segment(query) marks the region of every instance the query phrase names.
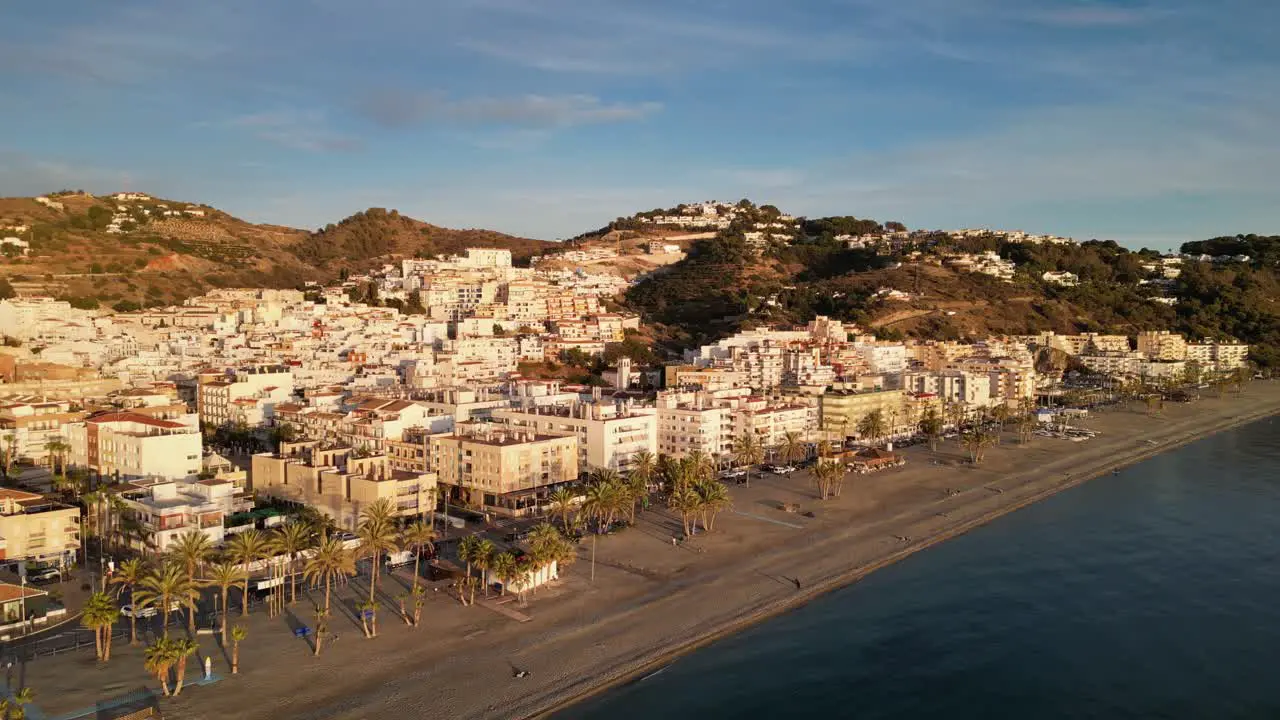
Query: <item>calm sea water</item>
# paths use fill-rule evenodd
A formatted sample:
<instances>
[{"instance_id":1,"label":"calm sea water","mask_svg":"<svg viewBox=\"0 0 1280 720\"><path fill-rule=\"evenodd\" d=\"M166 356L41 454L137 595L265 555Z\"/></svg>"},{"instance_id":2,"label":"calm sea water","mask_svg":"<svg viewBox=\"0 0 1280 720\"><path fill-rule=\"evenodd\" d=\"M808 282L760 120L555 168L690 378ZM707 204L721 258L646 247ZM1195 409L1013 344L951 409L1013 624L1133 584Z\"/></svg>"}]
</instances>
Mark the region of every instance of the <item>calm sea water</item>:
<instances>
[{"instance_id":1,"label":"calm sea water","mask_svg":"<svg viewBox=\"0 0 1280 720\"><path fill-rule=\"evenodd\" d=\"M1264 421L1208 439L1065 492L869 576L861 582L679 660L661 672L559 713L557 720L772 718L1185 718L1189 719L1280 718L1280 422Z\"/></svg>"}]
</instances>

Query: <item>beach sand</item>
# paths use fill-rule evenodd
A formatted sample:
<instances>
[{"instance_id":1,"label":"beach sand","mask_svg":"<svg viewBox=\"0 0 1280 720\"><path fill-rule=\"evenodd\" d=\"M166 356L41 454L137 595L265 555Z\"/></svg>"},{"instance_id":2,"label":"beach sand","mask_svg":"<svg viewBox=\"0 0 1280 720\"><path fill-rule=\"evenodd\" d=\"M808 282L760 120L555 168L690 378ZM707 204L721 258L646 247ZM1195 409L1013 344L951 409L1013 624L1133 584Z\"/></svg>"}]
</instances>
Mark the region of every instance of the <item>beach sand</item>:
<instances>
[{"instance_id":1,"label":"beach sand","mask_svg":"<svg viewBox=\"0 0 1280 720\"><path fill-rule=\"evenodd\" d=\"M1189 405L1168 405L1157 418L1136 407L1101 411L1080 424L1102 434L1084 443L1037 437L1024 447L1008 432L979 467L969 466L955 441L941 443L937 454L920 445L907 450L907 467L847 479L841 497L821 503L806 477L756 476L750 488L733 488L734 509L720 515L714 531L673 548L680 521L662 509L642 513L637 527L600 539L595 549L595 580L591 582L591 541L578 546L579 558L555 585L538 591L520 611L532 617L524 624L482 606L465 608L441 593L433 593L421 629L409 629L384 609L378 639L366 640L342 617L332 623L343 638L317 658L289 633L285 620L251 616L251 635L242 652L242 675L192 690L165 705L165 713L184 718L368 718L372 717L519 718L543 716L581 697L654 670L676 656L853 581L871 571L1073 485L1215 432L1280 412L1280 383L1254 382L1241 396L1209 397ZM26 681L46 698L53 693L61 706L78 707L105 693L92 682L92 654L86 660L40 659L26 667ZM121 648L113 663L134 664L136 681L121 680L113 686L134 688L144 683L139 651ZM794 502L817 516L812 519L781 511L780 505ZM68 666L79 662L87 674L69 681ZM216 673L225 674L219 650L205 649L216 657ZM385 584L390 595L400 592L399 577Z\"/></svg>"}]
</instances>

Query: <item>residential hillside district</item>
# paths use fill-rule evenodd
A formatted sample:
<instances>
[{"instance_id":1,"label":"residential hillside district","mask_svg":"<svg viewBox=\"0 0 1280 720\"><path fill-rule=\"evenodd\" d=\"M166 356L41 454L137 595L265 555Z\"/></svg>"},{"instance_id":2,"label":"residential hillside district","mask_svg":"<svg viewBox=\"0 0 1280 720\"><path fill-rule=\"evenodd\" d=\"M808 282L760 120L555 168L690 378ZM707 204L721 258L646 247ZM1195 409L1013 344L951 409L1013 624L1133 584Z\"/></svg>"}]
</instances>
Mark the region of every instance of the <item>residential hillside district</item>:
<instances>
[{"instance_id":1,"label":"residential hillside district","mask_svg":"<svg viewBox=\"0 0 1280 720\"><path fill-rule=\"evenodd\" d=\"M278 563L293 564L292 552L236 554L237 538L305 519L355 553L366 546L357 535L376 514L398 527L424 520L432 530L514 518L564 518L564 535L573 535L567 508L601 504L590 488L642 473L652 494L663 471L687 462L706 467L712 484L740 482L757 465L785 474L798 465L838 465L840 473L887 471L904 462L893 447L957 433L978 463L989 423L1025 422L1029 430L1081 441L1064 419L1117 396L1172 399L1199 388L1237 383L1250 376L1249 346L1224 338L1189 338L1167 333L1002 336L964 342L923 339L884 341L867 330L821 316L800 327L761 327L737 333L660 365L643 342L642 320L613 301L636 280L555 268L542 260L589 261L609 256L610 249L570 250L516 268L509 249L471 248L458 257L407 260L335 284L297 289L219 289L176 306L125 312L80 309L50 297L20 296L0 301L0 394L0 455L7 486L0 490L0 558L22 576L19 584L0 583L0 637L15 637L54 623L69 612L27 579L84 566L107 582L128 555L179 556L197 544L209 554L228 549L259 591L280 586ZM482 586L522 591L557 580L556 563L543 561L520 573L480 561L464 547L455 558L468 569L457 587L464 603L472 565L488 564ZM951 258L1000 277L1011 273L996 257ZM93 537L116 534L110 557L88 550ZM595 531L611 530L628 512L615 505ZM1152 271L1174 277L1183 258L1169 256ZM686 534L700 532L694 510L680 505ZM681 246L656 240L647 252L679 255ZM390 544L373 556L400 556L411 546ZM1066 239L1021 234L1026 242L1072 242ZM450 562L442 552L427 559L444 569ZM679 490L658 497L680 506ZM903 234L890 232L874 240L888 243Z\"/></svg>"}]
</instances>

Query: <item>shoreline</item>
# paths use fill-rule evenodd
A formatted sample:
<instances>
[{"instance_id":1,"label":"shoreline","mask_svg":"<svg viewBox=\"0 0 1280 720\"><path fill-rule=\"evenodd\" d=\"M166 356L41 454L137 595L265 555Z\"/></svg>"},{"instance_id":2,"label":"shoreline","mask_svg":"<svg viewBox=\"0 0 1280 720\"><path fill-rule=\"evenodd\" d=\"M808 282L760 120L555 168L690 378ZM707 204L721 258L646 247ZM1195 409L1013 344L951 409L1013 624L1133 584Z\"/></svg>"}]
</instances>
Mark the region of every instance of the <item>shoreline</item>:
<instances>
[{"instance_id":1,"label":"shoreline","mask_svg":"<svg viewBox=\"0 0 1280 720\"><path fill-rule=\"evenodd\" d=\"M544 720L570 707L613 690L642 680L683 657L730 636L794 610L830 593L852 585L868 575L930 548L988 524L1002 517L1114 471L1144 462L1150 459L1220 433L1280 415L1280 407L1269 406L1226 418L1213 424L1117 457L1080 473L1067 473L1057 482L1046 480L1043 487L1037 487L1028 494L972 518L968 518L872 562L855 566L824 578L792 597L747 611L722 626L711 629L691 640L671 646L642 660L637 664L585 680L586 688L564 694L545 707L519 715L520 720Z\"/></svg>"},{"instance_id":2,"label":"shoreline","mask_svg":"<svg viewBox=\"0 0 1280 720\"><path fill-rule=\"evenodd\" d=\"M317 657L292 632L295 623L308 624L307 596L278 619L252 613L239 676L164 702L165 713L186 718L355 720L379 715L438 716L468 720L547 718L577 703L653 673L688 653L807 603L903 559L1119 467L1135 464L1216 433L1280 414L1280 383L1253 383L1245 394L1168 407L1158 419L1126 406L1094 414L1083 424L1102 434L1082 443L1038 437L1026 445L1015 445L1010 432L979 466L971 466L956 442L906 448L907 466L865 476L850 476L840 497L821 502L803 476L760 476L732 489L734 507L721 514L712 531L673 548L681 521L664 508L645 510L627 532L599 538L594 571L589 567L594 543L580 544L576 560L557 582L530 595L522 623L501 611L498 597L464 608L442 588L429 594L421 630L402 628L391 614L377 640L361 639L360 625L348 608L363 599L366 585L355 580L338 595L334 630L345 637ZM50 716L95 704L125 686L159 688L144 672L141 647L115 648L110 669L93 663L91 654L42 659L22 667L24 682L40 691ZM410 585L409 575L386 576L380 591L389 608ZM796 502L814 517L784 512L781 507ZM223 655L216 643L206 643L202 654ZM512 678L516 668L530 671L521 679Z\"/></svg>"}]
</instances>

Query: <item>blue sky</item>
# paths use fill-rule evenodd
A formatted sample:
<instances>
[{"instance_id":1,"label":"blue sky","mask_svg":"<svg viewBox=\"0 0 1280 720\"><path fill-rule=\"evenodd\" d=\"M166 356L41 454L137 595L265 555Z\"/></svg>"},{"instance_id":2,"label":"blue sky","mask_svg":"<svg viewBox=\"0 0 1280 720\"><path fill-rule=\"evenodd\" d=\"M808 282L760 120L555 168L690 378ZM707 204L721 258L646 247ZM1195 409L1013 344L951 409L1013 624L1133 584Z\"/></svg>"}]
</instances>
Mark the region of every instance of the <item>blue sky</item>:
<instances>
[{"instance_id":1,"label":"blue sky","mask_svg":"<svg viewBox=\"0 0 1280 720\"><path fill-rule=\"evenodd\" d=\"M73 186L97 192L131 189L209 203L250 220L315 228L369 206L388 207L444 226L489 228L549 239L571 236L633 211L697 200L752 198L803 215L853 214L928 228L979 226L1016 228L1164 247L1189 239L1239 232L1280 232L1280 43L1280 4L1271 0L1154 0L1147 2L1064 0L277 0L66 0L7 8L0 56L0 195L27 195Z\"/></svg>"}]
</instances>

